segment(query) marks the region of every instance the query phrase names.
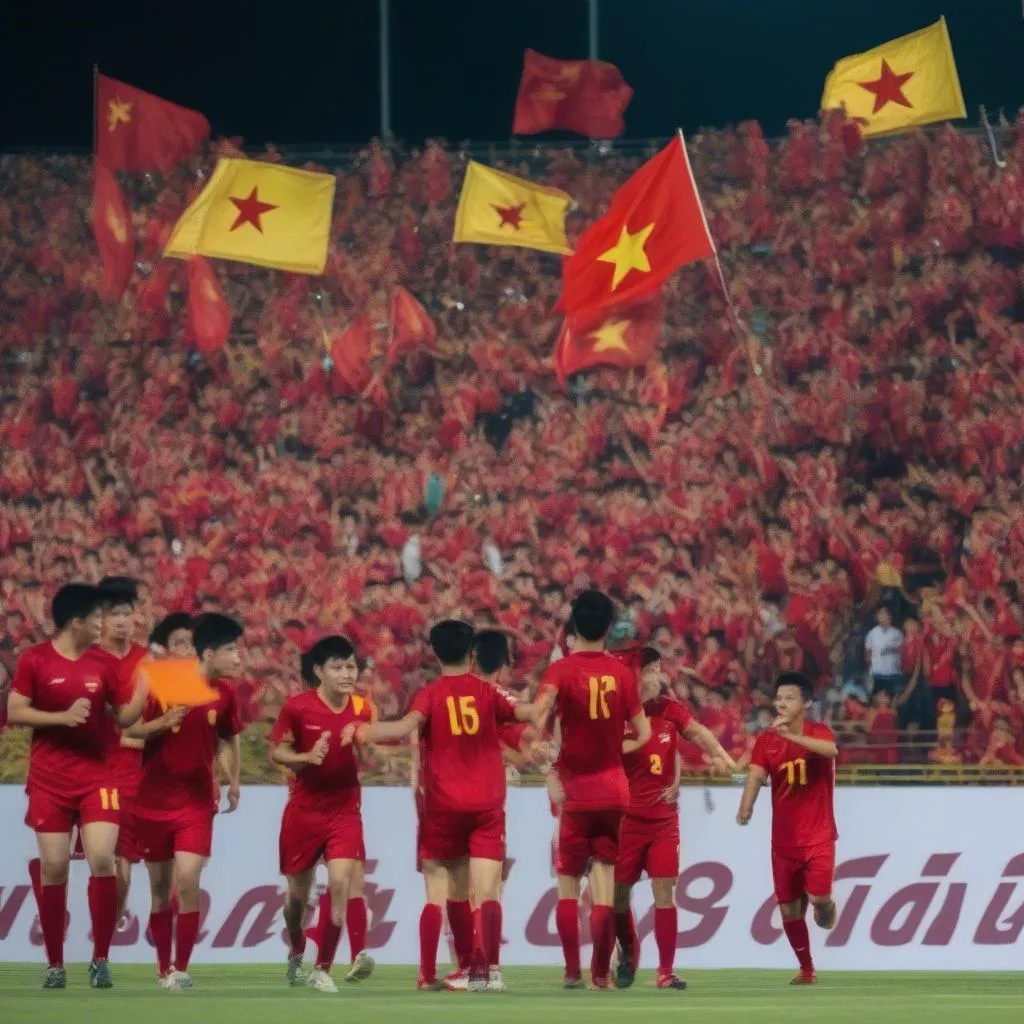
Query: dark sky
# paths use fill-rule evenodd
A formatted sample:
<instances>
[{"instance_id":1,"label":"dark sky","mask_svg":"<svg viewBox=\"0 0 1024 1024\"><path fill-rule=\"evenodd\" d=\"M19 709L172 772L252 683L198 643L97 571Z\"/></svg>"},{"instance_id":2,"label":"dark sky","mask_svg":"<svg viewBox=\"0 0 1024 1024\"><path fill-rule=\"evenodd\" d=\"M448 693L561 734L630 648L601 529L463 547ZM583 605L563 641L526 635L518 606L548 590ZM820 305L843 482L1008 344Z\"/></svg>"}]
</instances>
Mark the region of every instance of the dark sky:
<instances>
[{"instance_id":1,"label":"dark sky","mask_svg":"<svg viewBox=\"0 0 1024 1024\"><path fill-rule=\"evenodd\" d=\"M243 136L248 143L362 142L379 131L378 0L290 3L285 0L105 3L88 0L15 0L5 13L0 49L0 147L88 147L91 139L91 67L206 113L218 134ZM825 75L835 60L947 16L970 116L975 119L979 103L1013 112L1024 102L1024 22L1020 0L862 0L840 4L807 0L600 0L600 56L618 65L636 93L627 116L627 136L643 138L757 117L771 134L779 134L788 118L814 115ZM507 140L523 50L528 46L562 59L587 56L587 1L579 0L391 0L392 123L396 135L410 141L428 138Z\"/></svg>"}]
</instances>

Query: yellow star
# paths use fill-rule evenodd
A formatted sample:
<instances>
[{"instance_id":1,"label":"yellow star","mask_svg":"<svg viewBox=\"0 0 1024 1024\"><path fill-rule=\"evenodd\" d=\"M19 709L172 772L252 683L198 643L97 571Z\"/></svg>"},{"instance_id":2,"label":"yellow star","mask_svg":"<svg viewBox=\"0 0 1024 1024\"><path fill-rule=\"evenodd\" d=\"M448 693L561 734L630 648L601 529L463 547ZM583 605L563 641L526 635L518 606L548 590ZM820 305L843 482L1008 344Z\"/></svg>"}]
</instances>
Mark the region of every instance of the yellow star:
<instances>
[{"instance_id":1,"label":"yellow star","mask_svg":"<svg viewBox=\"0 0 1024 1024\"><path fill-rule=\"evenodd\" d=\"M622 227L620 237L616 245L598 257L598 261L614 264L615 268L611 288L613 292L632 269L648 272L652 269L644 249L647 240L656 224L652 222L638 232L631 235L626 226Z\"/></svg>"},{"instance_id":2,"label":"yellow star","mask_svg":"<svg viewBox=\"0 0 1024 1024\"><path fill-rule=\"evenodd\" d=\"M118 99L114 99L108 102L108 132L113 132L119 124L129 124L131 121L131 116L133 104L129 101L122 101Z\"/></svg>"},{"instance_id":3,"label":"yellow star","mask_svg":"<svg viewBox=\"0 0 1024 1024\"><path fill-rule=\"evenodd\" d=\"M557 103L566 97L566 93L551 85L552 84L544 83L532 92L532 98L538 101L546 103Z\"/></svg>"},{"instance_id":4,"label":"yellow star","mask_svg":"<svg viewBox=\"0 0 1024 1024\"><path fill-rule=\"evenodd\" d=\"M596 353L612 350L631 352L630 347L625 340L625 333L630 325L630 321L626 320L606 322L597 330L590 332L589 337L599 339L594 345L592 351Z\"/></svg>"}]
</instances>

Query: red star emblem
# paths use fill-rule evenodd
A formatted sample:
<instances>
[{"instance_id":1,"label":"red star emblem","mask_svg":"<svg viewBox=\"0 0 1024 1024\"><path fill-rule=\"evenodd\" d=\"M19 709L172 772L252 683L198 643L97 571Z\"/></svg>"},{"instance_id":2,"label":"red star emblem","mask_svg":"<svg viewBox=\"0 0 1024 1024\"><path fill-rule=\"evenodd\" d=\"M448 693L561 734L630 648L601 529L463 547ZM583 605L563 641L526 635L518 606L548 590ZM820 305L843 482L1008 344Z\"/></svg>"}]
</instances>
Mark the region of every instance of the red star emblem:
<instances>
[{"instance_id":1,"label":"red star emblem","mask_svg":"<svg viewBox=\"0 0 1024 1024\"><path fill-rule=\"evenodd\" d=\"M516 231L520 229L523 212L526 206L525 201L515 206L507 207L502 207L492 204L492 206L501 218L499 223L498 228L508 225Z\"/></svg>"},{"instance_id":2,"label":"red star emblem","mask_svg":"<svg viewBox=\"0 0 1024 1024\"><path fill-rule=\"evenodd\" d=\"M874 94L875 98L872 114L878 114L890 101L910 109L913 105L902 92L902 88L913 76L914 72L895 74L883 58L880 76L876 81L856 83L862 88Z\"/></svg>"},{"instance_id":3,"label":"red star emblem","mask_svg":"<svg viewBox=\"0 0 1024 1024\"><path fill-rule=\"evenodd\" d=\"M260 219L263 214L278 207L277 205L263 202L258 199L258 186L254 186L248 197L244 198L230 197L231 202L235 204L239 212L229 231L233 231L247 223L251 224L256 230L262 233L262 227Z\"/></svg>"}]
</instances>

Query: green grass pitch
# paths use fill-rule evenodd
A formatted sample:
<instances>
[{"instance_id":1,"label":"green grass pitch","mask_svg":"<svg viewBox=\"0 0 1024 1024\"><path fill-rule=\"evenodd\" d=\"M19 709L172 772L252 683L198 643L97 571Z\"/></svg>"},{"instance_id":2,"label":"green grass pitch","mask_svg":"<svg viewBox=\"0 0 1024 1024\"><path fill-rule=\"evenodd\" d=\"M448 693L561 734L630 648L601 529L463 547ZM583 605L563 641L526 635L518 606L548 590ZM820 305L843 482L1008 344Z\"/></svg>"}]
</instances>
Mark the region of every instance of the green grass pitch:
<instances>
[{"instance_id":1,"label":"green grass pitch","mask_svg":"<svg viewBox=\"0 0 1024 1024\"><path fill-rule=\"evenodd\" d=\"M787 983L793 972L759 971L681 971L691 985L686 992L660 991L652 987L653 972L643 970L631 990L610 992L562 991L559 971L552 968L510 968L504 973L509 989L505 994L419 993L414 988L415 970L410 967L380 967L369 981L344 986L337 996L284 986L283 966L194 966L195 990L187 993L168 993L157 988L152 966L114 965L114 990L90 991L84 965L70 965L68 987L64 992L42 991L40 967L0 964L0 1019L6 1024L170 1024L189 1021L211 1024L334 1024L344 1020L375 1024L578 1024L635 1021L639 1024L729 1022L748 1024L843 1024L899 1024L903 1022L993 1024L1024 1021L1024 974L969 974L835 973L824 975L816 987L793 989Z\"/></svg>"}]
</instances>

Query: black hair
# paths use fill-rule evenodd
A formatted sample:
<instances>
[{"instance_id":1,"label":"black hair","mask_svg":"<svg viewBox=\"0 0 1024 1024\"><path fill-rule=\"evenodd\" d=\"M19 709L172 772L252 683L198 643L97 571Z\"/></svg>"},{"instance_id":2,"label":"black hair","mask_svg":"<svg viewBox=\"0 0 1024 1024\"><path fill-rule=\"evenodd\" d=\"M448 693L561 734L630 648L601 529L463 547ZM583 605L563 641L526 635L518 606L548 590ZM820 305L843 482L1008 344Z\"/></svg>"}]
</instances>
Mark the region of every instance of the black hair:
<instances>
[{"instance_id":1,"label":"black hair","mask_svg":"<svg viewBox=\"0 0 1024 1024\"><path fill-rule=\"evenodd\" d=\"M607 595L596 589L591 589L580 594L574 601L572 607L572 616L577 634L587 642L596 642L602 640L608 633L615 619L615 610L613 602Z\"/></svg>"},{"instance_id":2,"label":"black hair","mask_svg":"<svg viewBox=\"0 0 1024 1024\"><path fill-rule=\"evenodd\" d=\"M488 675L495 673L510 663L510 654L508 640L503 632L496 630L484 630L476 634L473 641L473 653L475 662L481 671Z\"/></svg>"},{"instance_id":3,"label":"black hair","mask_svg":"<svg viewBox=\"0 0 1024 1024\"><path fill-rule=\"evenodd\" d=\"M431 648L443 666L457 665L467 660L473 645L474 629L468 622L450 619L439 622L431 628L429 636Z\"/></svg>"},{"instance_id":4,"label":"black hair","mask_svg":"<svg viewBox=\"0 0 1024 1024\"><path fill-rule=\"evenodd\" d=\"M195 620L193 628L193 641L197 656L201 658L206 651L216 651L237 641L243 635L244 629L235 619L220 613L210 612L202 615Z\"/></svg>"},{"instance_id":5,"label":"black hair","mask_svg":"<svg viewBox=\"0 0 1024 1024\"><path fill-rule=\"evenodd\" d=\"M660 662L661 658L660 652L656 648L649 646L644 646L640 652L640 660L641 668L645 668L652 664Z\"/></svg>"},{"instance_id":6,"label":"black hair","mask_svg":"<svg viewBox=\"0 0 1024 1024\"><path fill-rule=\"evenodd\" d=\"M98 588L83 583L74 583L63 586L54 596L51 607L52 618L58 631L63 631L74 619L85 619L101 607L101 596Z\"/></svg>"},{"instance_id":7,"label":"black hair","mask_svg":"<svg viewBox=\"0 0 1024 1024\"><path fill-rule=\"evenodd\" d=\"M812 700L814 695L814 687L810 679L802 673L794 671L782 672L776 679L775 684L775 688L776 694L782 686L794 686L800 689L802 698L806 702Z\"/></svg>"},{"instance_id":8,"label":"black hair","mask_svg":"<svg viewBox=\"0 0 1024 1024\"><path fill-rule=\"evenodd\" d=\"M191 634L194 629L194 621L188 613L182 612L175 612L166 616L155 625L149 637L149 643L157 645L164 648L168 647L172 635L181 630L187 630Z\"/></svg>"},{"instance_id":9,"label":"black hair","mask_svg":"<svg viewBox=\"0 0 1024 1024\"><path fill-rule=\"evenodd\" d=\"M137 582L129 577L119 576L107 576L102 579L97 586L100 595L102 607L107 609L123 605L135 606L139 599Z\"/></svg>"},{"instance_id":10,"label":"black hair","mask_svg":"<svg viewBox=\"0 0 1024 1024\"><path fill-rule=\"evenodd\" d=\"M351 642L345 637L338 635L332 635L319 640L310 648L301 654L300 663L301 678L310 686L317 686L319 681L316 676L314 669L323 667L328 661L333 659L346 660L355 656L355 651Z\"/></svg>"}]
</instances>

